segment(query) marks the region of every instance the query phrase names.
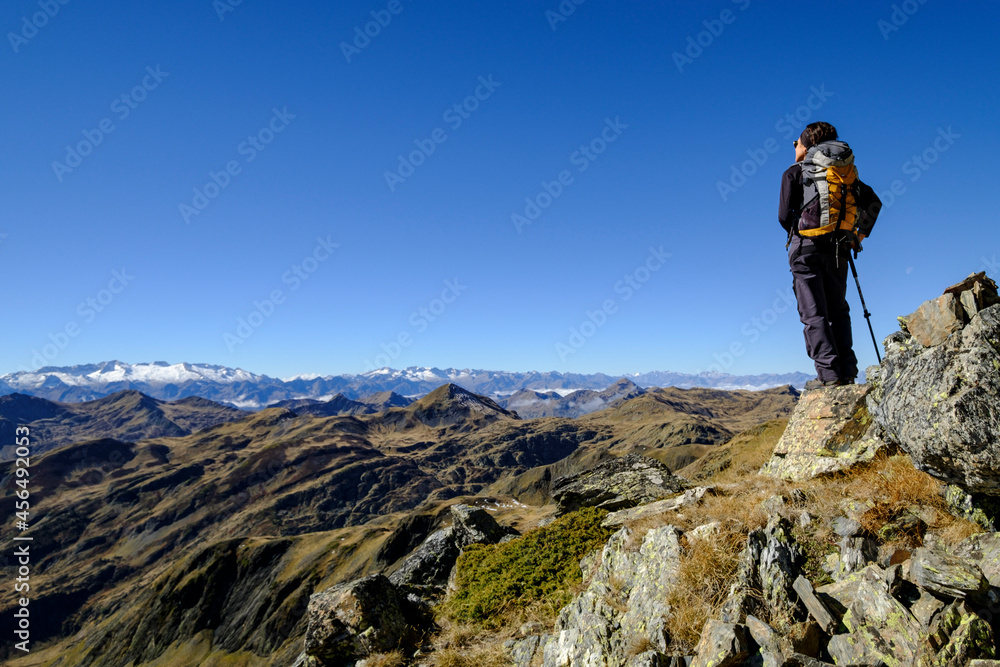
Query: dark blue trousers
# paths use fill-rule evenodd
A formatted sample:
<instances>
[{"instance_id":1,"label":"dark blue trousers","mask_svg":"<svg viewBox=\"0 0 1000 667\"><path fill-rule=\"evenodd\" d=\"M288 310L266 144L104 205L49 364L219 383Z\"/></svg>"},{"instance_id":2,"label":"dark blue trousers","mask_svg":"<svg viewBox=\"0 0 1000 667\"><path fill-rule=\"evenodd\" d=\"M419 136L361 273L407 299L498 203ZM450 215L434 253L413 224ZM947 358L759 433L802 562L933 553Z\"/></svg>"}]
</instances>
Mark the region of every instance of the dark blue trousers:
<instances>
[{"instance_id":1,"label":"dark blue trousers","mask_svg":"<svg viewBox=\"0 0 1000 667\"><path fill-rule=\"evenodd\" d=\"M854 380L858 374L857 359L853 350L852 330L849 305L846 299L849 264L846 256L838 257L834 251L812 241L795 236L789 248L789 261L800 319L804 327L804 336L808 355L813 360L818 377L821 381Z\"/></svg>"}]
</instances>

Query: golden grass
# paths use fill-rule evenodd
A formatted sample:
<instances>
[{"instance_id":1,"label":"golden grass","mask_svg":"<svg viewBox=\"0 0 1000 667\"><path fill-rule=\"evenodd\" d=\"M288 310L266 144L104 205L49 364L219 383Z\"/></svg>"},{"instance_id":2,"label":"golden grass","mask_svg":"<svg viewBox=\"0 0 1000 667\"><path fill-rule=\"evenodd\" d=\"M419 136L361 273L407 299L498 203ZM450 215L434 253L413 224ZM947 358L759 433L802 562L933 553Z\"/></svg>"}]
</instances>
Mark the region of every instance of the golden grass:
<instances>
[{"instance_id":1,"label":"golden grass","mask_svg":"<svg viewBox=\"0 0 1000 667\"><path fill-rule=\"evenodd\" d=\"M917 511L926 523L929 530L933 530L947 543L954 545L983 530L977 524L955 516L948 511L943 492L946 484L915 468L909 456L904 454L878 456L872 462L854 471L813 481L801 486L809 499L810 511L819 516L836 516L843 513L842 505L851 500L870 505L862 514L860 520L863 530L871 536L884 537L884 546L888 548L912 549L923 544L923 533L915 530L902 530L886 534L883 529L904 517L913 509Z\"/></svg>"},{"instance_id":2,"label":"golden grass","mask_svg":"<svg viewBox=\"0 0 1000 667\"><path fill-rule=\"evenodd\" d=\"M441 633L434 639L435 651L428 656L427 667L507 667L510 663L502 648L503 641L513 636L518 625L506 625L503 631L487 631L468 624L449 623L445 620Z\"/></svg>"},{"instance_id":3,"label":"golden grass","mask_svg":"<svg viewBox=\"0 0 1000 667\"><path fill-rule=\"evenodd\" d=\"M396 650L391 652L376 654L368 656L365 660L366 667L403 667L406 663L405 657L401 651Z\"/></svg>"},{"instance_id":4,"label":"golden grass","mask_svg":"<svg viewBox=\"0 0 1000 667\"><path fill-rule=\"evenodd\" d=\"M698 642L705 622L717 614L729 593L729 587L736 575L740 555L746 542L746 533L730 527L707 539L684 540L675 582L667 592L666 601L671 611L665 622L672 648L687 652L693 651Z\"/></svg>"}]
</instances>

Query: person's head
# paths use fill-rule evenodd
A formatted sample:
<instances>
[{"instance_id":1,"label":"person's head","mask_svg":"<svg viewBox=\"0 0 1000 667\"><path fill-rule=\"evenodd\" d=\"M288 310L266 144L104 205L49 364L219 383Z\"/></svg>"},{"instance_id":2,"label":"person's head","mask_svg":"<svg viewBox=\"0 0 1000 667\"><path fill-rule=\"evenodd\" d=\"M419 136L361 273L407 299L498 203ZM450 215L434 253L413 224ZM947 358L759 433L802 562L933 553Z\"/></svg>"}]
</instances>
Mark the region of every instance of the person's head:
<instances>
[{"instance_id":1,"label":"person's head","mask_svg":"<svg viewBox=\"0 0 1000 667\"><path fill-rule=\"evenodd\" d=\"M797 141L793 142L796 152L796 161L801 161L804 157L808 149L815 145L828 141L836 140L838 136L836 128L830 124L825 122L816 122L807 125Z\"/></svg>"}]
</instances>

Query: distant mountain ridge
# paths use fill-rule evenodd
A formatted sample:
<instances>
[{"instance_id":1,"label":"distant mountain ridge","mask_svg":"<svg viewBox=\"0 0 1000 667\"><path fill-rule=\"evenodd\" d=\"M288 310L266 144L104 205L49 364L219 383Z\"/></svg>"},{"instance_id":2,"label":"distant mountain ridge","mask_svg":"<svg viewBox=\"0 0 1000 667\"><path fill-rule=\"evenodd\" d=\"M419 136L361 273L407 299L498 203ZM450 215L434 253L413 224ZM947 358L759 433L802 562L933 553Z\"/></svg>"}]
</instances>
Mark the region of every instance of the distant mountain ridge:
<instances>
[{"instance_id":1,"label":"distant mountain ridge","mask_svg":"<svg viewBox=\"0 0 1000 667\"><path fill-rule=\"evenodd\" d=\"M345 399L355 400L382 392L392 392L410 398L426 395L444 384L452 383L472 392L498 400L526 390L534 392L555 392L563 396L579 390L605 391L623 377L640 387L666 387L758 390L787 385L801 388L813 376L803 373L738 376L711 372L694 375L664 371L619 375L546 372L516 372L469 369L414 367L399 370L384 368L357 375L305 376L281 379L211 364L154 362L131 364L114 360L100 363L65 367L44 367L34 371L21 371L0 377L0 394L22 393L55 401L73 403L95 400L123 390L135 390L157 399L171 401L194 396L244 409L260 409L279 402L307 399L327 401L341 393Z\"/></svg>"}]
</instances>

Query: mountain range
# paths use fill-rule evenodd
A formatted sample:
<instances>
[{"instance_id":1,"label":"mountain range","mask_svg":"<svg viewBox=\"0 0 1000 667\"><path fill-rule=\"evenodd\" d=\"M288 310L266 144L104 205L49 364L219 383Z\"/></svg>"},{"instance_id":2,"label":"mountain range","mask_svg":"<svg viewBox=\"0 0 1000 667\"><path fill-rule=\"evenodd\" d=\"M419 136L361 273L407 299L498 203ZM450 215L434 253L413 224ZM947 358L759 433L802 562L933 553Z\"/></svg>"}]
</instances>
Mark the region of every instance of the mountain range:
<instances>
[{"instance_id":1,"label":"mountain range","mask_svg":"<svg viewBox=\"0 0 1000 667\"><path fill-rule=\"evenodd\" d=\"M758 392L668 388L636 391L635 385L619 383L625 393L606 408L575 419L560 417L525 419L491 399L448 382L414 402L395 407L400 398L384 394L379 412L331 416L309 413L323 402L245 412L191 398L166 402L132 391L77 405L20 395L5 397L0 406L19 411L32 426L31 465L32 641L42 650L30 658L52 666L158 664L185 667L203 664L292 664L301 647L308 596L324 587L396 565L447 518L446 505L461 499L513 513L512 522L535 521L547 510L553 481L613 456L640 452L675 469L691 462L737 433L764 421L787 418L800 397L790 386ZM88 438L41 453L35 449L45 423L52 437L77 430ZM15 461L0 462L0 497L11 506L16 488ZM17 597L12 588L0 594L0 624L7 637ZM161 432L151 438L128 426L149 419ZM8 542L15 533L12 521L0 526L0 540ZM8 554L0 558L6 576L15 564ZM15 658L4 643L0 661Z\"/></svg>"},{"instance_id":2,"label":"mountain range","mask_svg":"<svg viewBox=\"0 0 1000 667\"><path fill-rule=\"evenodd\" d=\"M284 401L308 399L325 402L339 394L352 401L385 391L416 399L450 382L474 393L500 400L528 390L551 400L554 393L562 397L579 390L605 391L623 377L640 387L663 387L761 390L786 385L802 388L812 376L804 373L772 374L741 376L710 372L694 375L661 371L623 375L496 371L447 368L410 367L400 370L384 368L356 375L301 376L280 379L216 365L160 362L128 364L118 360L67 367L44 367L34 371L21 371L0 376L0 395L20 393L56 401L75 403L95 400L123 390L135 390L154 398L169 401L196 396L241 409L260 409ZM541 397L523 394L515 401L524 405Z\"/></svg>"}]
</instances>

